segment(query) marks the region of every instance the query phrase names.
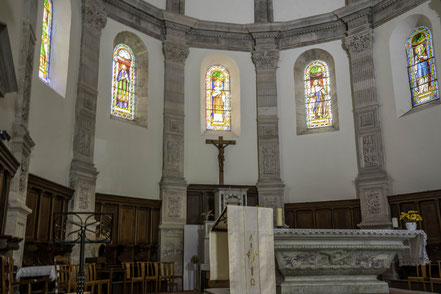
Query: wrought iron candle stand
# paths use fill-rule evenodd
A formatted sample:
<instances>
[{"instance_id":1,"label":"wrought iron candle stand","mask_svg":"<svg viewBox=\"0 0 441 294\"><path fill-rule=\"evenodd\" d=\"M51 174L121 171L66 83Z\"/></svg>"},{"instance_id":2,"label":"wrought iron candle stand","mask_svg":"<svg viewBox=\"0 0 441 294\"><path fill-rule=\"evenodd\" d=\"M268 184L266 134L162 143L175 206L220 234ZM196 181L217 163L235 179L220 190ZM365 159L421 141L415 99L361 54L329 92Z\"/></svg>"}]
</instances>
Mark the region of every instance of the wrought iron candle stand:
<instances>
[{"instance_id":1,"label":"wrought iron candle stand","mask_svg":"<svg viewBox=\"0 0 441 294\"><path fill-rule=\"evenodd\" d=\"M84 284L85 280L84 265L85 244L98 243L110 243L112 239L113 217L113 213L76 212L62 212L58 213L54 213L54 241L58 243L71 244L80 244L80 252L79 269L77 279L76 293L80 294L84 293ZM67 224L71 225L72 229L67 235L66 233L66 226ZM94 233L95 239L88 238L86 233ZM91 229L92 226L95 229Z\"/></svg>"}]
</instances>

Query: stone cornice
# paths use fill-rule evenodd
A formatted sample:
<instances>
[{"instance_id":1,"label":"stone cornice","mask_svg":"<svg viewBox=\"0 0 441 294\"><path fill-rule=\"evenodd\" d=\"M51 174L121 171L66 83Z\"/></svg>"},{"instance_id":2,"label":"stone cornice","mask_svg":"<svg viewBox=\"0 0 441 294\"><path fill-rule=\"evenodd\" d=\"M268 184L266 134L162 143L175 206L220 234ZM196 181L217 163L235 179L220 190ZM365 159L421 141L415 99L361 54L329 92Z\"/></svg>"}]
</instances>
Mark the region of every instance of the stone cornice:
<instances>
[{"instance_id":1,"label":"stone cornice","mask_svg":"<svg viewBox=\"0 0 441 294\"><path fill-rule=\"evenodd\" d=\"M284 22L244 24L223 23L201 20L159 9L142 0L104 0L106 4L106 11L110 17L163 41L167 26L173 26L173 29L185 31L188 43L191 47L208 48L213 48L213 45L208 42L211 38L216 39L216 48L225 50L246 51L252 51L254 38L276 38L280 40L279 50L283 50L338 39L344 36L344 32L347 23L368 16L372 19L372 27L377 26L411 9L428 0L363 0L347 5L332 12L301 19ZM148 25L141 24L148 23Z\"/></svg>"}]
</instances>

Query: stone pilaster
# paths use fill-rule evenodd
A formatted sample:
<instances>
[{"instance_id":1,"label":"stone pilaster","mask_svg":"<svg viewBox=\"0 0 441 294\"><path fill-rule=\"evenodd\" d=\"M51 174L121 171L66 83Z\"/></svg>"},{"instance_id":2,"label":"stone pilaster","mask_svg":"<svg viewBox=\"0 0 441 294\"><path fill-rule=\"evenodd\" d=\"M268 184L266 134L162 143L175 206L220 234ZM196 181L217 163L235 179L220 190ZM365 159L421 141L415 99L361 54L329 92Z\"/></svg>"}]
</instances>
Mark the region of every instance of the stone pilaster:
<instances>
[{"instance_id":1,"label":"stone pilaster","mask_svg":"<svg viewBox=\"0 0 441 294\"><path fill-rule=\"evenodd\" d=\"M180 14L184 14L185 12L185 0L167 0L166 5L166 10L175 13Z\"/></svg>"},{"instance_id":2,"label":"stone pilaster","mask_svg":"<svg viewBox=\"0 0 441 294\"><path fill-rule=\"evenodd\" d=\"M277 86L277 78L276 74L279 58L279 52L276 46L274 36L266 36L254 35L256 41L256 45L252 54L252 60L255 64L256 72L257 102L258 154L259 177L257 185L259 196L259 205L263 207L280 208L284 208L284 185L281 180L280 175L279 131L278 125Z\"/></svg>"},{"instance_id":3,"label":"stone pilaster","mask_svg":"<svg viewBox=\"0 0 441 294\"><path fill-rule=\"evenodd\" d=\"M262 23L273 22L273 0L254 0L254 17L255 23Z\"/></svg>"},{"instance_id":4,"label":"stone pilaster","mask_svg":"<svg viewBox=\"0 0 441 294\"><path fill-rule=\"evenodd\" d=\"M96 115L99 60L101 31L106 24L107 18L102 0L82 0L82 33L80 49L80 64L77 87L77 96L75 108L75 125L73 143L73 159L71 163L70 176L70 186L75 192L70 204L69 210L77 212L93 212L95 207L95 196L96 178L98 173L94 165L94 153L95 131ZM76 245L72 254L73 259L78 258L79 249ZM86 252L86 256L91 254ZM68 231L73 228L67 228Z\"/></svg>"},{"instance_id":5,"label":"stone pilaster","mask_svg":"<svg viewBox=\"0 0 441 294\"><path fill-rule=\"evenodd\" d=\"M370 13L366 12L361 16L346 21L348 28L344 43L349 56L352 85L353 109L355 125L358 166L358 175L356 179L356 189L361 202L362 222L358 225L362 228L386 228L391 226L390 210L387 198L390 192L389 179L384 167L383 144L376 89L373 56L373 31L369 22Z\"/></svg>"},{"instance_id":6,"label":"stone pilaster","mask_svg":"<svg viewBox=\"0 0 441 294\"><path fill-rule=\"evenodd\" d=\"M164 104L163 139L163 160L162 177L160 185L160 190L162 202L160 232L160 257L161 261L172 261L177 265L175 270L179 273L183 273L183 238L184 226L186 222L186 183L184 177L184 79L185 61L189 53L189 48L185 40L186 27L178 27L166 22L167 33L166 38L163 42L163 51L165 59Z\"/></svg>"},{"instance_id":7,"label":"stone pilaster","mask_svg":"<svg viewBox=\"0 0 441 294\"><path fill-rule=\"evenodd\" d=\"M34 59L35 41L36 43L35 30L37 5L37 1L23 3L23 21L21 25L22 32L19 45L20 51L17 66L16 64L18 89L15 96L15 114L12 131L12 141L10 145L11 150L15 157L20 163L20 167L11 182L5 233L6 234L25 239L26 224L27 216L32 211L26 206L27 188L31 149L35 145L28 133L30 97L32 82ZM21 242L19 250L13 252L14 265L21 266L24 246L24 242Z\"/></svg>"}]
</instances>

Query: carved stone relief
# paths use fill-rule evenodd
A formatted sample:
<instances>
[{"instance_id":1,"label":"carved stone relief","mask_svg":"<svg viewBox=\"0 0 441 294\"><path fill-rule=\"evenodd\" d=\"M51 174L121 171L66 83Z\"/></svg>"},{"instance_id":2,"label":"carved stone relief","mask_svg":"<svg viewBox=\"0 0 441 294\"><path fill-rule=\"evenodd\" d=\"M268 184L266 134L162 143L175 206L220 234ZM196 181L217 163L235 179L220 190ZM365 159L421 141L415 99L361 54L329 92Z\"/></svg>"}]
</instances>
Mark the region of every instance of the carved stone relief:
<instances>
[{"instance_id":1,"label":"carved stone relief","mask_svg":"<svg viewBox=\"0 0 441 294\"><path fill-rule=\"evenodd\" d=\"M374 253L363 251L330 250L326 251L296 252L282 255L286 267L292 269L305 266L317 265L321 267L327 267L331 266L340 267L344 267L379 268L387 267L390 262L389 258L390 254L378 252Z\"/></svg>"},{"instance_id":2,"label":"carved stone relief","mask_svg":"<svg viewBox=\"0 0 441 294\"><path fill-rule=\"evenodd\" d=\"M82 185L80 185L79 190L79 195L78 200L79 198L79 203L78 207L83 210L84 210L88 209L89 205L89 197L90 191L89 187Z\"/></svg>"},{"instance_id":3,"label":"carved stone relief","mask_svg":"<svg viewBox=\"0 0 441 294\"><path fill-rule=\"evenodd\" d=\"M263 173L266 174L277 174L278 172L278 166L277 159L278 161L277 150L278 146L276 144L273 144L269 145L263 145L262 147L263 161Z\"/></svg>"},{"instance_id":4,"label":"carved stone relief","mask_svg":"<svg viewBox=\"0 0 441 294\"><path fill-rule=\"evenodd\" d=\"M372 48L373 39L373 35L371 31L367 31L369 32L366 32L349 36L346 39L346 46L350 52L351 53L359 53L371 48Z\"/></svg>"},{"instance_id":5,"label":"carved stone relief","mask_svg":"<svg viewBox=\"0 0 441 294\"><path fill-rule=\"evenodd\" d=\"M181 156L181 152L180 143L176 141L168 141L167 144L167 160L168 158L167 165L168 169L172 171L177 171L177 173L180 169L181 163L180 164Z\"/></svg>"},{"instance_id":6,"label":"carved stone relief","mask_svg":"<svg viewBox=\"0 0 441 294\"><path fill-rule=\"evenodd\" d=\"M95 30L100 32L106 24L107 20L107 16L104 9L104 5L102 0L82 0L82 11L83 23L87 24Z\"/></svg>"},{"instance_id":7,"label":"carved stone relief","mask_svg":"<svg viewBox=\"0 0 441 294\"><path fill-rule=\"evenodd\" d=\"M168 196L167 199L167 205L168 217L180 217L181 215L181 197L180 196L176 194L177 195Z\"/></svg>"},{"instance_id":8,"label":"carved stone relief","mask_svg":"<svg viewBox=\"0 0 441 294\"><path fill-rule=\"evenodd\" d=\"M91 156L92 154L92 140L93 124L92 120L86 119L81 119L79 125L80 126L79 133L79 151L81 155L87 156Z\"/></svg>"},{"instance_id":9,"label":"carved stone relief","mask_svg":"<svg viewBox=\"0 0 441 294\"><path fill-rule=\"evenodd\" d=\"M375 116L374 111L370 111L372 112L361 113L359 116L360 120L360 128L370 127L371 126L375 126Z\"/></svg>"},{"instance_id":10,"label":"carved stone relief","mask_svg":"<svg viewBox=\"0 0 441 294\"><path fill-rule=\"evenodd\" d=\"M368 167L377 166L378 164L378 160L376 152L376 144L377 144L376 140L375 135L366 135L362 137L363 167Z\"/></svg>"},{"instance_id":11,"label":"carved stone relief","mask_svg":"<svg viewBox=\"0 0 441 294\"><path fill-rule=\"evenodd\" d=\"M262 200L259 204L263 207L273 208L277 208L280 207L280 197L278 196L264 196Z\"/></svg>"},{"instance_id":12,"label":"carved stone relief","mask_svg":"<svg viewBox=\"0 0 441 294\"><path fill-rule=\"evenodd\" d=\"M166 60L169 61L179 63L185 63L185 61L189 53L189 48L186 44L173 42L165 41L163 43L163 52Z\"/></svg>"},{"instance_id":13,"label":"carved stone relief","mask_svg":"<svg viewBox=\"0 0 441 294\"><path fill-rule=\"evenodd\" d=\"M24 192L25 190L28 176L29 160L29 155L23 154L20 168L19 185L19 190L20 192Z\"/></svg>"},{"instance_id":14,"label":"carved stone relief","mask_svg":"<svg viewBox=\"0 0 441 294\"><path fill-rule=\"evenodd\" d=\"M252 60L255 65L257 69L276 69L278 65L279 57L279 51L276 49L258 49L258 50L252 52Z\"/></svg>"},{"instance_id":15,"label":"carved stone relief","mask_svg":"<svg viewBox=\"0 0 441 294\"><path fill-rule=\"evenodd\" d=\"M368 191L366 194L367 206L369 213L374 214L379 214L381 211L380 196L381 198L380 192L376 191Z\"/></svg>"}]
</instances>

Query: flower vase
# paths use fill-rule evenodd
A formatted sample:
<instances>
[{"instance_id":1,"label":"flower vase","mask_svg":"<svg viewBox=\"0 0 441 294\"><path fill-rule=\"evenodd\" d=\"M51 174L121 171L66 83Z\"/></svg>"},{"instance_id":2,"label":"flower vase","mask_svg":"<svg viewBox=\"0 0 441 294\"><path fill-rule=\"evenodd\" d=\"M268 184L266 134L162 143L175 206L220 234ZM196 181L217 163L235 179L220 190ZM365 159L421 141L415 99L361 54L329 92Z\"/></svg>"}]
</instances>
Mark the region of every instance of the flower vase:
<instances>
[{"instance_id":1,"label":"flower vase","mask_svg":"<svg viewBox=\"0 0 441 294\"><path fill-rule=\"evenodd\" d=\"M406 222L406 226L407 230L411 231L415 231L417 226L416 222Z\"/></svg>"}]
</instances>

